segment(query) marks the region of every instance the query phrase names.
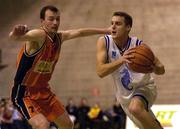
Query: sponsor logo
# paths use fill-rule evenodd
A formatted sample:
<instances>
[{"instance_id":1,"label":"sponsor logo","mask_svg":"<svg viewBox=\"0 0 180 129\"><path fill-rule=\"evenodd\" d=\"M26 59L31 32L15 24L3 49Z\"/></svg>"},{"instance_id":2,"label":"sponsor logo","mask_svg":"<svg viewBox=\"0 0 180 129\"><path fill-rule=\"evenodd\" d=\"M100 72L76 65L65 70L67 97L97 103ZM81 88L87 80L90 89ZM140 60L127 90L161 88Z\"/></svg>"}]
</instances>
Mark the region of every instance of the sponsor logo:
<instances>
[{"instance_id":1,"label":"sponsor logo","mask_svg":"<svg viewBox=\"0 0 180 129\"><path fill-rule=\"evenodd\" d=\"M54 60L53 62L47 61L46 61L40 60L42 61L39 61L36 65L34 70L35 72L46 73L51 73L53 68Z\"/></svg>"}]
</instances>

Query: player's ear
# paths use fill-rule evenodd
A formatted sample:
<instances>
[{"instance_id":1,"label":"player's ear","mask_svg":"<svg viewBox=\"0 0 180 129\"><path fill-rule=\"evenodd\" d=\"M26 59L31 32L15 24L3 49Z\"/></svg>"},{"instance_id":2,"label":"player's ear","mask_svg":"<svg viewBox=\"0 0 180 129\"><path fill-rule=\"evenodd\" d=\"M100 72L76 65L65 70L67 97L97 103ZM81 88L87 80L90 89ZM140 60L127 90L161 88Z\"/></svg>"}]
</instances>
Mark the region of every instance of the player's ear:
<instances>
[{"instance_id":1,"label":"player's ear","mask_svg":"<svg viewBox=\"0 0 180 129\"><path fill-rule=\"evenodd\" d=\"M40 21L42 24L44 20L41 18Z\"/></svg>"},{"instance_id":2,"label":"player's ear","mask_svg":"<svg viewBox=\"0 0 180 129\"><path fill-rule=\"evenodd\" d=\"M131 26L129 25L126 26L127 31L130 31L131 30Z\"/></svg>"}]
</instances>

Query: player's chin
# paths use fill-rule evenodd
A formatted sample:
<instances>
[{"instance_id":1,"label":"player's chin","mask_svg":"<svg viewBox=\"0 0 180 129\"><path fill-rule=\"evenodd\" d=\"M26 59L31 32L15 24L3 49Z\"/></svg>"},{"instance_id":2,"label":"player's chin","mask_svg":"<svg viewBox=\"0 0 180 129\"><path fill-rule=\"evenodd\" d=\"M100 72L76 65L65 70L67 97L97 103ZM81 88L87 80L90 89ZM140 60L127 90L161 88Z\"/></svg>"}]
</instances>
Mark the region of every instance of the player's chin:
<instances>
[{"instance_id":1,"label":"player's chin","mask_svg":"<svg viewBox=\"0 0 180 129\"><path fill-rule=\"evenodd\" d=\"M117 35L113 34L111 34L112 38L117 38Z\"/></svg>"},{"instance_id":2,"label":"player's chin","mask_svg":"<svg viewBox=\"0 0 180 129\"><path fill-rule=\"evenodd\" d=\"M57 32L58 28L54 28L56 27L52 28L51 27L51 32Z\"/></svg>"}]
</instances>

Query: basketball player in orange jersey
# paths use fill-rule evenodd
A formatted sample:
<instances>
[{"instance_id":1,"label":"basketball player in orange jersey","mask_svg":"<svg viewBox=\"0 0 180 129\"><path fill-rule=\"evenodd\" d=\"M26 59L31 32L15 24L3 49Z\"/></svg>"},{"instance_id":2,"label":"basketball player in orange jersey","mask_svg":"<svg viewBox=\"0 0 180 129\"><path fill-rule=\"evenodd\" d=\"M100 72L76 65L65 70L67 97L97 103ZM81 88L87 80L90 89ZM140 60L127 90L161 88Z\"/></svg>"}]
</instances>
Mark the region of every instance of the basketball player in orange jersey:
<instances>
[{"instance_id":1,"label":"basketball player in orange jersey","mask_svg":"<svg viewBox=\"0 0 180 129\"><path fill-rule=\"evenodd\" d=\"M129 59L135 58L130 54L136 50L132 48L144 43L136 37L130 37L129 35L132 25L132 17L128 14L124 12L114 12L111 21L111 35L106 35L98 39L97 44L97 74L101 77L108 76L106 75L112 74L116 87L116 92L117 90L116 96L118 101L121 105L123 109L131 120L141 129L162 129L160 123L158 122L150 109L155 100L156 96L156 87L154 81L150 73L146 74L134 72L128 68L127 64L132 63ZM165 73L164 67L157 57L155 57L153 69L153 73L160 75Z\"/></svg>"},{"instance_id":2,"label":"basketball player in orange jersey","mask_svg":"<svg viewBox=\"0 0 180 129\"><path fill-rule=\"evenodd\" d=\"M72 30L62 31L57 31L60 23L60 12L56 7L52 6L46 6L42 8L40 14L41 24L42 24L41 28L30 30L28 31L27 25L16 25L13 29L9 34L10 38L16 41L22 41L25 43L20 52L17 63L17 70L16 75L14 81L14 86L12 90L12 99L13 103L18 109L24 117L26 119L27 119L34 129L49 129L49 121L53 121L62 129L73 129L73 124L69 118L67 113L64 107L58 99L54 93L52 93L48 82L50 80L59 56L63 42L63 41L79 37L92 35L97 34L104 34L110 32L108 29L88 28Z\"/></svg>"}]
</instances>

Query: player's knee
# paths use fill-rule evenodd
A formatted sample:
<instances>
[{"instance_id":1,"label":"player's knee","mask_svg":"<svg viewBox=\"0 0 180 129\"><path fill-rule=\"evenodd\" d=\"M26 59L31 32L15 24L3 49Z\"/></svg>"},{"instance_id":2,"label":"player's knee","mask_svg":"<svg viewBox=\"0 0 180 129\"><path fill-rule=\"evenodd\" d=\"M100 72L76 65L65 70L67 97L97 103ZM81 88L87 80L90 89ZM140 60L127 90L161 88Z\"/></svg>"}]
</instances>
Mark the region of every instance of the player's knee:
<instances>
[{"instance_id":1,"label":"player's knee","mask_svg":"<svg viewBox=\"0 0 180 129\"><path fill-rule=\"evenodd\" d=\"M135 116L136 117L140 117L141 113L142 113L143 109L140 105L134 104L135 105L131 105L127 108L129 108L129 112Z\"/></svg>"},{"instance_id":2,"label":"player's knee","mask_svg":"<svg viewBox=\"0 0 180 129\"><path fill-rule=\"evenodd\" d=\"M49 122L48 121L43 119L44 120L39 120L35 122L34 122L30 124L34 127L32 128L39 129L49 129Z\"/></svg>"},{"instance_id":3,"label":"player's knee","mask_svg":"<svg viewBox=\"0 0 180 129\"><path fill-rule=\"evenodd\" d=\"M74 124L70 119L62 122L57 122L56 120L56 124L59 128L60 127L64 129L73 129L74 125Z\"/></svg>"},{"instance_id":4,"label":"player's knee","mask_svg":"<svg viewBox=\"0 0 180 129\"><path fill-rule=\"evenodd\" d=\"M74 124L73 123L72 121L67 121L69 122L66 122L64 126L65 126L66 129L73 129Z\"/></svg>"}]
</instances>

